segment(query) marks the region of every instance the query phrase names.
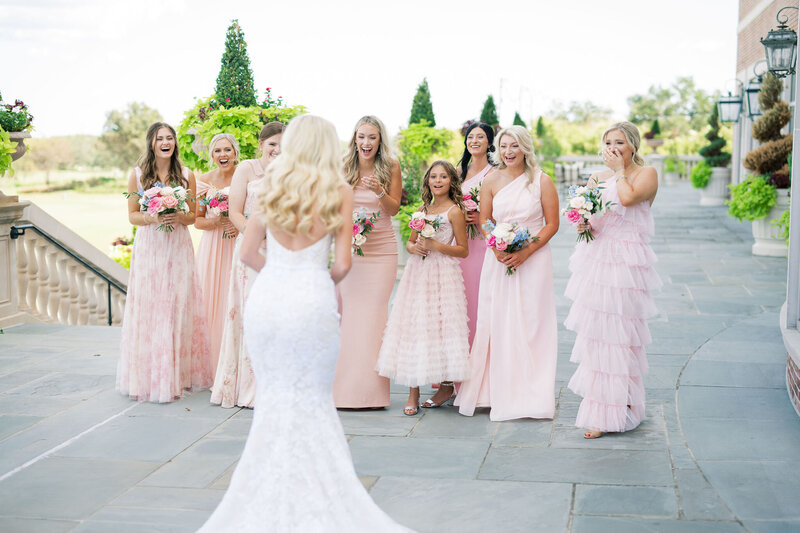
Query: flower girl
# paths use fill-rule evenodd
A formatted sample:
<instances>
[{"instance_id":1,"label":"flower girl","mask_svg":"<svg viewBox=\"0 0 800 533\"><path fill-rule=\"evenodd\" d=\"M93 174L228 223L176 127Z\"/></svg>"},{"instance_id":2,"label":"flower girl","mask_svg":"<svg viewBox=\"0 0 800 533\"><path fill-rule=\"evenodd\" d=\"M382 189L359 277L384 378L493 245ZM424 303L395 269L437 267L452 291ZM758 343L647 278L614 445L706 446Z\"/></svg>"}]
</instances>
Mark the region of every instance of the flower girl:
<instances>
[{"instance_id":1,"label":"flower girl","mask_svg":"<svg viewBox=\"0 0 800 533\"><path fill-rule=\"evenodd\" d=\"M420 385L442 382L438 396L445 395L444 400L439 402L428 400L423 407L440 407L453 393L453 382L464 379L468 372L469 336L463 279L457 258L468 257L468 243L460 181L452 164L446 161L435 161L423 177L422 192L423 204L408 224L413 230L405 247L412 256L408 261L394 299L392 309L385 331L376 369L380 375L394 379L398 383L410 387L409 397L403 413L412 417L419 411Z\"/></svg>"}]
</instances>

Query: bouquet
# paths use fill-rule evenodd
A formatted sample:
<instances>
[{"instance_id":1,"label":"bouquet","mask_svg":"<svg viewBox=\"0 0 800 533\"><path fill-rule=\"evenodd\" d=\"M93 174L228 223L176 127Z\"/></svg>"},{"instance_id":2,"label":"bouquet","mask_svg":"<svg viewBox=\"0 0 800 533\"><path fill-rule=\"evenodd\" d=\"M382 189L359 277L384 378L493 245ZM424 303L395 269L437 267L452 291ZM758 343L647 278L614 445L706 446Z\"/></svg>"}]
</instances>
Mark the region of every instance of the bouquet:
<instances>
[{"instance_id":1,"label":"bouquet","mask_svg":"<svg viewBox=\"0 0 800 533\"><path fill-rule=\"evenodd\" d=\"M582 186L574 185L569 188L568 197L568 206L562 209L561 213L574 225L586 224L590 216L598 213L606 209L614 203L603 203L602 196L602 186L591 188L587 186ZM587 243L595 238L590 229L578 234L577 241L585 240Z\"/></svg>"},{"instance_id":2,"label":"bouquet","mask_svg":"<svg viewBox=\"0 0 800 533\"><path fill-rule=\"evenodd\" d=\"M409 222L409 228L417 232L422 238L431 238L435 235L435 231L440 227L442 221L441 216L437 215L432 221L425 218L425 213L418 211L413 213L410 221ZM423 255L422 258L423 260L427 257Z\"/></svg>"},{"instance_id":3,"label":"bouquet","mask_svg":"<svg viewBox=\"0 0 800 533\"><path fill-rule=\"evenodd\" d=\"M352 249L353 253L362 257L364 256L361 246L366 242L366 235L370 233L374 226L375 221L380 217L380 211L367 214L369 213L364 207L359 210L353 212L352 218L353 224Z\"/></svg>"},{"instance_id":4,"label":"bouquet","mask_svg":"<svg viewBox=\"0 0 800 533\"><path fill-rule=\"evenodd\" d=\"M157 184L150 188L134 193L140 197L138 201L140 206L140 210L152 216L157 216L162 214L177 213L186 213L190 211L187 201L189 194L187 190L181 186L172 187L161 184ZM172 232L174 228L170 225L160 224L156 230L168 232ZM130 197L130 193L125 193L125 197Z\"/></svg>"},{"instance_id":5,"label":"bouquet","mask_svg":"<svg viewBox=\"0 0 800 533\"><path fill-rule=\"evenodd\" d=\"M229 216L229 208L228 204L229 200L229 186L222 189L209 188L204 198L199 201L206 209L206 211L214 216ZM223 231L223 238L232 238L235 236L229 235Z\"/></svg>"},{"instance_id":6,"label":"bouquet","mask_svg":"<svg viewBox=\"0 0 800 533\"><path fill-rule=\"evenodd\" d=\"M479 210L480 196L480 185L473 187L469 190L469 193L463 196L464 204L467 212L476 212ZM468 236L471 240L482 235L475 224L468 224L467 227Z\"/></svg>"},{"instance_id":7,"label":"bouquet","mask_svg":"<svg viewBox=\"0 0 800 533\"><path fill-rule=\"evenodd\" d=\"M493 248L508 253L513 253L523 248L532 242L536 242L540 239L535 236L531 236L528 228L520 226L517 222L511 223L503 222L496 225L490 221L487 221L484 227L489 235L487 242L487 247ZM515 269L511 267L506 267L506 275L510 275L514 273Z\"/></svg>"}]
</instances>

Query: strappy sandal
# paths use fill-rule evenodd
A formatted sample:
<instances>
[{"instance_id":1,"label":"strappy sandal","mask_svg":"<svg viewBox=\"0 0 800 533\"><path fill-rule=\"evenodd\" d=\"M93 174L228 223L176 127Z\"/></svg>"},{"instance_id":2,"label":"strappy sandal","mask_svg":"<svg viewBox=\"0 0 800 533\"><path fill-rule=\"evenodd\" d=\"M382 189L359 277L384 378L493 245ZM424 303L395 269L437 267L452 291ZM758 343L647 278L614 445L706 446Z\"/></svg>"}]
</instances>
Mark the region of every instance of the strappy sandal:
<instances>
[{"instance_id":1,"label":"strappy sandal","mask_svg":"<svg viewBox=\"0 0 800 533\"><path fill-rule=\"evenodd\" d=\"M409 416L413 416L418 414L420 408L419 404L415 406L411 405L407 405L405 406L403 411L404 415Z\"/></svg>"},{"instance_id":2,"label":"strappy sandal","mask_svg":"<svg viewBox=\"0 0 800 533\"><path fill-rule=\"evenodd\" d=\"M441 392L441 387L452 387L453 391L450 396L446 398L442 401L438 403L434 401L430 398L424 401L421 405L422 408L437 408L441 407L454 398L455 394L455 388L453 382L442 382L439 389Z\"/></svg>"}]
</instances>

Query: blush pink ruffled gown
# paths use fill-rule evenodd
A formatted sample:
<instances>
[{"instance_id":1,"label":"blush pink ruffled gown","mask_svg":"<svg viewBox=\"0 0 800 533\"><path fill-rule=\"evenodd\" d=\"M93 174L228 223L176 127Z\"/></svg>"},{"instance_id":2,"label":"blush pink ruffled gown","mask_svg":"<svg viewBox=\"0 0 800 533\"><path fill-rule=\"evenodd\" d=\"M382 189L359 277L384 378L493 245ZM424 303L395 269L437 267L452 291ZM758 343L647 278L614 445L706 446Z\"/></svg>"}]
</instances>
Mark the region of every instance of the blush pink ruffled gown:
<instances>
[{"instance_id":1,"label":"blush pink ruffled gown","mask_svg":"<svg viewBox=\"0 0 800 533\"><path fill-rule=\"evenodd\" d=\"M523 418L553 418L555 402L555 379L557 352L557 328L551 251L549 242L519 266L513 275L505 275L506 266L497 261L492 250L486 249L480 282L477 324L470 356L470 371L468 379L462 382L455 404L462 415L472 416L476 407L491 407L490 420L495 421ZM534 237L544 225L540 180L550 178L538 171L532 184L524 173L499 191L493 198L493 218L498 222L517 222L528 229Z\"/></svg>"},{"instance_id":2,"label":"blush pink ruffled gown","mask_svg":"<svg viewBox=\"0 0 800 533\"><path fill-rule=\"evenodd\" d=\"M120 353L116 377L116 390L137 400L163 403L178 399L186 391L206 389L212 382L208 342L202 296L195 269L194 251L188 228L178 223L172 232L159 231L157 223L138 227L135 239L121 336ZM137 166L136 171L138 181L142 173ZM188 170L184 168L184 176L188 176Z\"/></svg>"},{"instance_id":3,"label":"blush pink ruffled gown","mask_svg":"<svg viewBox=\"0 0 800 533\"><path fill-rule=\"evenodd\" d=\"M210 401L225 408L239 406L253 408L256 392L256 385L251 363L243 337L243 313L245 302L257 273L239 260L239 250L244 234L239 234L235 244L228 292L227 309L224 321L219 359ZM256 192L263 183L262 179L254 179L248 183L243 213L248 218L253 211ZM252 177L263 176L264 172L257 160L249 160L241 162L236 172L248 172ZM251 169L261 170L254 173Z\"/></svg>"},{"instance_id":4,"label":"blush pink ruffled gown","mask_svg":"<svg viewBox=\"0 0 800 533\"><path fill-rule=\"evenodd\" d=\"M485 241L478 236L468 240L469 250L468 257L458 259L461 267L466 296L469 332L469 342L471 347L474 338L477 315L480 278L486 250ZM480 186L487 173L492 169L492 165L488 165L477 174L462 183L462 194L468 194L471 188Z\"/></svg>"},{"instance_id":5,"label":"blush pink ruffled gown","mask_svg":"<svg viewBox=\"0 0 800 533\"><path fill-rule=\"evenodd\" d=\"M469 353L467 318L467 308L462 277L457 258L434 251L424 258L415 254L409 258L393 301L392 309L385 332L376 370L383 376L391 378L397 383L411 387L417 387L442 381L457 381L466 377L469 367L468 361ZM443 244L451 244L453 240L453 230L446 213L441 213L440 225L432 238ZM432 220L438 215L427 215L425 219Z\"/></svg>"},{"instance_id":6,"label":"blush pink ruffled gown","mask_svg":"<svg viewBox=\"0 0 800 533\"><path fill-rule=\"evenodd\" d=\"M644 346L652 341L646 319L658 313L650 292L662 284L653 266L657 258L648 244L654 228L649 201L645 201L630 207L621 206L615 179L606 182L602 193L604 202L615 202L608 211L592 218L595 240L588 243L582 242L577 245L568 265L572 273L564 294L574 301L564 325L578 334L570 358L579 364L567 387L583 398L577 415L576 426L606 432L628 431L639 425L645 414L645 396L643 377L648 367Z\"/></svg>"},{"instance_id":7,"label":"blush pink ruffled gown","mask_svg":"<svg viewBox=\"0 0 800 533\"><path fill-rule=\"evenodd\" d=\"M354 254L350 273L337 285L341 312L341 346L333 386L334 401L337 408L359 408L384 407L390 404L390 380L379 375L375 369L388 316L389 299L397 277L398 253L397 242L391 222L391 217L383 211L362 248L364 258ZM366 208L369 213L380 211L379 201L374 193L359 184L354 190L354 209Z\"/></svg>"},{"instance_id":8,"label":"blush pink ruffled gown","mask_svg":"<svg viewBox=\"0 0 800 533\"><path fill-rule=\"evenodd\" d=\"M210 366L212 370L212 377L216 373L219 357L224 321L227 311L227 299L233 254L236 238L224 238L224 231L222 226L214 229L202 231L202 237L196 253L196 265L198 277L200 282L205 306L206 320L209 329L210 349ZM204 197L211 188L210 184L197 180L197 197Z\"/></svg>"}]
</instances>

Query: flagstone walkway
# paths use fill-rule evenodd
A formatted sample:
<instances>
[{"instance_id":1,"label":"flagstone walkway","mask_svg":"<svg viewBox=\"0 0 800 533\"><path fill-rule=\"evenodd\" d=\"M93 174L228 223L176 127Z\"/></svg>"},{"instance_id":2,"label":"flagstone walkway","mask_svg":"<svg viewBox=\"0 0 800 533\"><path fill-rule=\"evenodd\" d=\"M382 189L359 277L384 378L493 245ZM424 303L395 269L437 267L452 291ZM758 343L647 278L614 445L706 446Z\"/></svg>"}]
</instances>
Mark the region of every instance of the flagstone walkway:
<instances>
[{"instance_id":1,"label":"flagstone walkway","mask_svg":"<svg viewBox=\"0 0 800 533\"><path fill-rule=\"evenodd\" d=\"M357 471L377 503L400 522L421 532L721 532L800 532L800 419L789 403L784 380L786 356L778 326L778 311L785 298L785 259L752 257L750 227L727 218L724 208L699 208L699 194L684 183L661 190L655 209L657 235L653 242L664 287L655 297L662 314L650 322L654 342L649 348L650 373L646 379L648 419L634 432L588 441L572 425L579 401L565 386L575 367L568 359L574 335L560 328L556 418L552 421L490 422L485 410L468 419L449 407L406 418L402 413L406 390L394 386L391 407L383 412L341 412ZM7 329L0 337L0 532L191 532L201 525L222 496L243 445L253 412L210 406L208 393L199 393L169 405L135 404L113 391L119 328L28 325ZM570 303L562 296L568 275L566 264L575 236L565 224L553 243L559 320L565 317Z\"/></svg>"}]
</instances>

